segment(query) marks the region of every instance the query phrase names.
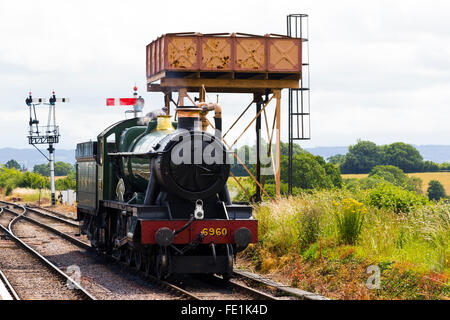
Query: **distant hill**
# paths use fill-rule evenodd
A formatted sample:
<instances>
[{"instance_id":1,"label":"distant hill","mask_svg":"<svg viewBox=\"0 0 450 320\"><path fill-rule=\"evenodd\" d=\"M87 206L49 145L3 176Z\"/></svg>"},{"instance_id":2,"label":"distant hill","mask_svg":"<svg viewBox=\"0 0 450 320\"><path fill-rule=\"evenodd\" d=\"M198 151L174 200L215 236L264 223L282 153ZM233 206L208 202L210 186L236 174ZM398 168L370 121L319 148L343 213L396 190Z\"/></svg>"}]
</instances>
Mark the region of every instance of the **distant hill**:
<instances>
[{"instance_id":1,"label":"distant hill","mask_svg":"<svg viewBox=\"0 0 450 320\"><path fill-rule=\"evenodd\" d=\"M420 153L425 160L429 160L437 163L450 162L450 145L413 145ZM313 154L322 156L325 160L329 157L334 155L341 154L345 155L348 151L348 147L344 146L337 146L333 147L322 147L306 148L304 149Z\"/></svg>"},{"instance_id":2,"label":"distant hill","mask_svg":"<svg viewBox=\"0 0 450 320\"><path fill-rule=\"evenodd\" d=\"M27 169L32 170L35 164L41 164L49 162L35 149L24 149L6 148L2 148L0 151L0 164L4 164L11 159L15 159L19 164L24 165ZM75 162L75 150L71 150L59 149L56 148L55 155L55 161L61 161L74 164ZM48 157L48 152L45 147L40 150Z\"/></svg>"},{"instance_id":3,"label":"distant hill","mask_svg":"<svg viewBox=\"0 0 450 320\"><path fill-rule=\"evenodd\" d=\"M424 145L416 146L418 145L413 145L421 154L424 159L425 160L429 160L437 163L450 162L450 145Z\"/></svg>"}]
</instances>

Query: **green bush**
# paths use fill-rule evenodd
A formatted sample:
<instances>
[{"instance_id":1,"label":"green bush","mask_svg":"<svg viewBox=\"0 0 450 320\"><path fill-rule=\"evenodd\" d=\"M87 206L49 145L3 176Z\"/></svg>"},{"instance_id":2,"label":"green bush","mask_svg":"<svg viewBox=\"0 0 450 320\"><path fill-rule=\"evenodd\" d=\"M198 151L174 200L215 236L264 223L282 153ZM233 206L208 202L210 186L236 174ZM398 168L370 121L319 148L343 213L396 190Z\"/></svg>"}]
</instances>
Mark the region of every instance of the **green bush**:
<instances>
[{"instance_id":1,"label":"green bush","mask_svg":"<svg viewBox=\"0 0 450 320\"><path fill-rule=\"evenodd\" d=\"M367 213L367 209L365 208L363 204L353 199L343 199L341 203L334 203L337 208L337 211L335 215L336 227L338 237L340 241L346 244L354 244L358 238L360 236L364 219L364 215Z\"/></svg>"},{"instance_id":2,"label":"green bush","mask_svg":"<svg viewBox=\"0 0 450 320\"><path fill-rule=\"evenodd\" d=\"M49 178L43 176L37 173L32 172L28 172L23 173L18 170L14 168L9 169L4 166L0 166L0 188L4 188L6 195L10 195L12 191L16 188L20 187L24 188L41 189L50 188L50 182Z\"/></svg>"},{"instance_id":3,"label":"green bush","mask_svg":"<svg viewBox=\"0 0 450 320\"><path fill-rule=\"evenodd\" d=\"M403 170L395 166L389 165L378 165L373 168L369 174L369 177L375 178L382 179L392 184L403 188L409 191L414 191L419 194L422 194L422 179L415 177L408 177L403 171Z\"/></svg>"},{"instance_id":4,"label":"green bush","mask_svg":"<svg viewBox=\"0 0 450 320\"><path fill-rule=\"evenodd\" d=\"M439 200L446 197L446 193L444 188L442 184L438 181L436 180L432 180L429 182L429 186L427 190L428 198L431 200Z\"/></svg>"},{"instance_id":5,"label":"green bush","mask_svg":"<svg viewBox=\"0 0 450 320\"><path fill-rule=\"evenodd\" d=\"M352 191L356 191L361 188L360 183L360 179L354 178L346 178L348 179L344 179L343 183L345 188Z\"/></svg>"},{"instance_id":6,"label":"green bush","mask_svg":"<svg viewBox=\"0 0 450 320\"><path fill-rule=\"evenodd\" d=\"M377 165L370 171L369 176L373 176L377 175L381 177L387 181L395 185L401 186L401 185L405 184L408 177L401 169L395 166L389 165Z\"/></svg>"},{"instance_id":7,"label":"green bush","mask_svg":"<svg viewBox=\"0 0 450 320\"><path fill-rule=\"evenodd\" d=\"M418 177L409 177L406 183L406 185L404 185L404 188L409 191L413 191L417 193L418 194L423 194L422 187L423 180Z\"/></svg>"},{"instance_id":8,"label":"green bush","mask_svg":"<svg viewBox=\"0 0 450 320\"><path fill-rule=\"evenodd\" d=\"M346 179L344 180L344 184L347 189L352 191L355 192L359 190L365 190L372 189L376 187L381 184L386 183L386 181L381 177L377 175L373 175L375 176L371 176L359 179L355 178Z\"/></svg>"},{"instance_id":9,"label":"green bush","mask_svg":"<svg viewBox=\"0 0 450 320\"><path fill-rule=\"evenodd\" d=\"M56 180L55 184L55 188L58 190L66 190L70 189L75 190L76 188L76 183L75 172L73 172L61 179Z\"/></svg>"},{"instance_id":10,"label":"green bush","mask_svg":"<svg viewBox=\"0 0 450 320\"><path fill-rule=\"evenodd\" d=\"M39 174L26 171L28 172L23 173L20 180L18 184L18 187L37 189L49 188L50 186L50 180L47 178Z\"/></svg>"},{"instance_id":11,"label":"green bush","mask_svg":"<svg viewBox=\"0 0 450 320\"><path fill-rule=\"evenodd\" d=\"M381 177L377 175L373 176L372 176L360 179L359 184L360 182L360 187L362 190L366 190L375 188L384 183L385 183L385 180Z\"/></svg>"},{"instance_id":12,"label":"green bush","mask_svg":"<svg viewBox=\"0 0 450 320\"><path fill-rule=\"evenodd\" d=\"M6 195L11 195L10 194L14 188L18 187L19 184L22 176L22 173L18 170L14 168L9 169L2 165L0 168L0 188L4 188L6 193Z\"/></svg>"},{"instance_id":13,"label":"green bush","mask_svg":"<svg viewBox=\"0 0 450 320\"><path fill-rule=\"evenodd\" d=\"M427 204L427 198L414 192L405 190L401 188L388 183L383 184L379 185L375 188L368 191L367 195L365 200L366 204L380 208L386 209L390 209L397 213L402 212L407 213L414 207Z\"/></svg>"}]
</instances>

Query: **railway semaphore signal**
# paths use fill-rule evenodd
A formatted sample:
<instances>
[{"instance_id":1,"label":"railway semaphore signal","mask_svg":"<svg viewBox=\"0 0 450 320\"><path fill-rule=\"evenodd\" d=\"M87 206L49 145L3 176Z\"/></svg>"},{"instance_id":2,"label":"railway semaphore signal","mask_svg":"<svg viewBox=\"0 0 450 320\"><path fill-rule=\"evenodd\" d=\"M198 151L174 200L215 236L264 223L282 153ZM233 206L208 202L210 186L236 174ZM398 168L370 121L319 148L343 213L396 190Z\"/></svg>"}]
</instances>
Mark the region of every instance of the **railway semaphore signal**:
<instances>
[{"instance_id":1,"label":"railway semaphore signal","mask_svg":"<svg viewBox=\"0 0 450 320\"><path fill-rule=\"evenodd\" d=\"M29 92L29 96L25 99L26 104L29 108L29 125L28 138L29 144L34 146L49 162L50 170L51 194L51 201L52 205L56 205L55 192L54 159L54 149L53 145L59 142L59 126L56 125L56 111L55 113L56 103L64 103L69 102L69 98L57 98L54 91L49 99L45 98L33 98L31 92ZM36 107L48 107L48 116L46 125L40 125L40 122L37 116ZM40 144L48 144L49 158L36 146Z\"/></svg>"},{"instance_id":2,"label":"railway semaphore signal","mask_svg":"<svg viewBox=\"0 0 450 320\"><path fill-rule=\"evenodd\" d=\"M144 106L144 99L140 96L138 96L137 90L138 90L137 86L133 86L133 98L106 98L106 106L133 106L133 110L128 110L124 112L127 113L133 113L135 118L136 116L137 118L138 113L142 112L142 110Z\"/></svg>"}]
</instances>

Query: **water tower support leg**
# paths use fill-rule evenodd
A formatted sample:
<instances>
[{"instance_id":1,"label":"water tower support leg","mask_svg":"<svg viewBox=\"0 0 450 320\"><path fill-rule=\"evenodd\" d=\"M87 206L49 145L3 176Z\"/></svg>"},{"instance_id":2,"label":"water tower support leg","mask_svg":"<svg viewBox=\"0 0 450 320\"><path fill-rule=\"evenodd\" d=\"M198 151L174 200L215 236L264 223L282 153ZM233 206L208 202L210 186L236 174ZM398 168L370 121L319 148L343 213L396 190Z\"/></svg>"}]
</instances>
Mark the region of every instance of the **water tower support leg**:
<instances>
[{"instance_id":1,"label":"water tower support leg","mask_svg":"<svg viewBox=\"0 0 450 320\"><path fill-rule=\"evenodd\" d=\"M263 103L262 95L258 94L254 94L254 100L256 103L256 121L255 125L256 131L256 168L256 179L258 183L256 186L255 201L257 202L261 202L261 190L260 186L261 180L261 157L260 159L261 151L261 107Z\"/></svg>"},{"instance_id":2,"label":"water tower support leg","mask_svg":"<svg viewBox=\"0 0 450 320\"><path fill-rule=\"evenodd\" d=\"M273 90L276 100L276 165L275 169L276 169L275 173L276 195L277 198L280 198L280 187L281 165L280 167L281 161L281 145L280 141L281 137L280 138L281 131L280 133L281 121L281 90L277 89L278 90Z\"/></svg>"}]
</instances>

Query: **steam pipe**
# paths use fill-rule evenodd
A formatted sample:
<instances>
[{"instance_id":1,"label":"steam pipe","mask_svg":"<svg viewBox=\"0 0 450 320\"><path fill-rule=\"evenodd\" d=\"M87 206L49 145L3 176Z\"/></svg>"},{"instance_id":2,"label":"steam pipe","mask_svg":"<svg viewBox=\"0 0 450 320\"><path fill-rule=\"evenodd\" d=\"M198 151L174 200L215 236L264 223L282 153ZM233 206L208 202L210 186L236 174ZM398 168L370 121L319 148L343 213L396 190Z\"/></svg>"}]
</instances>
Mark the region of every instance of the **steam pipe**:
<instances>
[{"instance_id":1,"label":"steam pipe","mask_svg":"<svg viewBox=\"0 0 450 320\"><path fill-rule=\"evenodd\" d=\"M222 126L222 120L221 113L222 115L222 110L221 106L217 103L211 103L207 104L203 102L201 102L197 105L202 108L201 116L202 128L205 132L208 125L208 123L206 117L207 113L210 111L214 110L214 124L216 131L216 136L220 138L221 138Z\"/></svg>"},{"instance_id":2,"label":"steam pipe","mask_svg":"<svg viewBox=\"0 0 450 320\"><path fill-rule=\"evenodd\" d=\"M227 185L226 183L223 189L220 193L219 196L221 200L225 202L226 205L231 205L232 203L231 199Z\"/></svg>"},{"instance_id":3,"label":"steam pipe","mask_svg":"<svg viewBox=\"0 0 450 320\"><path fill-rule=\"evenodd\" d=\"M156 193L156 184L157 184L155 172L153 168L152 167L151 173L146 192L144 201L144 205L150 205L155 203Z\"/></svg>"}]
</instances>

